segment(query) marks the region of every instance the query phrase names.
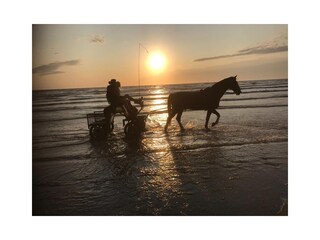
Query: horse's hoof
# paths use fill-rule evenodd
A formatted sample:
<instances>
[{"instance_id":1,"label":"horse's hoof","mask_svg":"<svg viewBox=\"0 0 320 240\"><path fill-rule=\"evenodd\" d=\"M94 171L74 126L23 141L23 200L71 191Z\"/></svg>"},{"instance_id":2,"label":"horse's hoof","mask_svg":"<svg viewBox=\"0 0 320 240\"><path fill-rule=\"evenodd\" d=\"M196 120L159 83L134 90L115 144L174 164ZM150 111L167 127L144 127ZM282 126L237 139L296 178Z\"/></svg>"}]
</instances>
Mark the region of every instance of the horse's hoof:
<instances>
[{"instance_id":1,"label":"horse's hoof","mask_svg":"<svg viewBox=\"0 0 320 240\"><path fill-rule=\"evenodd\" d=\"M205 131L209 131L211 130L207 127L205 127Z\"/></svg>"},{"instance_id":2,"label":"horse's hoof","mask_svg":"<svg viewBox=\"0 0 320 240\"><path fill-rule=\"evenodd\" d=\"M212 123L211 126L212 127L216 125L216 123Z\"/></svg>"},{"instance_id":3,"label":"horse's hoof","mask_svg":"<svg viewBox=\"0 0 320 240\"><path fill-rule=\"evenodd\" d=\"M181 128L180 131L183 132L186 130L183 128Z\"/></svg>"}]
</instances>

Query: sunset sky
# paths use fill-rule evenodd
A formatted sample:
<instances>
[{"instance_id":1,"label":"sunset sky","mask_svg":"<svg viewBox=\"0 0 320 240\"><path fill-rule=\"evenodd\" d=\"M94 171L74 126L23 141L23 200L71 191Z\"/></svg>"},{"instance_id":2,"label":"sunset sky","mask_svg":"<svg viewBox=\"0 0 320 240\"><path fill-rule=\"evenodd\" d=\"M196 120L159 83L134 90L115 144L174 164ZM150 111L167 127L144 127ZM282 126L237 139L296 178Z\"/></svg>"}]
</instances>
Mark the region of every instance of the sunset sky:
<instances>
[{"instance_id":1,"label":"sunset sky","mask_svg":"<svg viewBox=\"0 0 320 240\"><path fill-rule=\"evenodd\" d=\"M34 90L45 89L104 87L111 78L115 78L121 82L122 86L138 85L138 54L140 49L140 77L141 85L159 84L172 84L216 81L237 74L239 80L276 79L288 77L288 25L152 25L144 24L142 25L33 25L33 44L32 86Z\"/></svg>"}]
</instances>

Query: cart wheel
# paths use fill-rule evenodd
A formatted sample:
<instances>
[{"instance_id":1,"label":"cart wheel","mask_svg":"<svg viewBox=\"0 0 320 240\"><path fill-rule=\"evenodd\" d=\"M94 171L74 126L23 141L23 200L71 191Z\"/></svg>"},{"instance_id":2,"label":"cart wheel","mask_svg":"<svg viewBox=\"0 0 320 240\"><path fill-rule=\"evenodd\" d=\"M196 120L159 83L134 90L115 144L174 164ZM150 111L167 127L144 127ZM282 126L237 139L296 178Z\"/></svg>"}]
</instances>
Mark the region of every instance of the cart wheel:
<instances>
[{"instance_id":1,"label":"cart wheel","mask_svg":"<svg viewBox=\"0 0 320 240\"><path fill-rule=\"evenodd\" d=\"M130 122L126 124L124 130L126 137L131 139L139 136L140 132L138 125L133 122Z\"/></svg>"},{"instance_id":2,"label":"cart wheel","mask_svg":"<svg viewBox=\"0 0 320 240\"><path fill-rule=\"evenodd\" d=\"M92 140L99 140L103 139L106 135L106 130L104 126L100 125L92 125L90 128L90 136Z\"/></svg>"},{"instance_id":3,"label":"cart wheel","mask_svg":"<svg viewBox=\"0 0 320 240\"><path fill-rule=\"evenodd\" d=\"M111 122L110 125L110 131L111 133L114 129L114 122Z\"/></svg>"},{"instance_id":4,"label":"cart wheel","mask_svg":"<svg viewBox=\"0 0 320 240\"><path fill-rule=\"evenodd\" d=\"M111 133L114 129L114 124L112 121L109 126L106 124L104 124L105 132L107 133Z\"/></svg>"}]
</instances>

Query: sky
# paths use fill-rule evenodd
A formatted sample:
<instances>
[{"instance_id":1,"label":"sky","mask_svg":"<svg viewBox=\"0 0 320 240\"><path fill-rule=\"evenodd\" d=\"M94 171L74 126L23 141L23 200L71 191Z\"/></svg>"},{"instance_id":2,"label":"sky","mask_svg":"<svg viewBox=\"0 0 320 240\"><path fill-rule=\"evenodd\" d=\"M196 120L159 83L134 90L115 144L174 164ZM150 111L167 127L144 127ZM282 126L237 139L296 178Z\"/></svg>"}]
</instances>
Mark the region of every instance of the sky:
<instances>
[{"instance_id":1,"label":"sky","mask_svg":"<svg viewBox=\"0 0 320 240\"><path fill-rule=\"evenodd\" d=\"M178 25L174 24L164 25L145 24L135 25L103 24L97 25L40 25L32 26L32 90L76 88L105 87L110 79L115 78L124 86L142 85L155 85L206 82L214 82L237 74L239 81L244 80L282 79L288 77L288 25L252 25L218 25L210 24ZM156 65L152 64L156 60Z\"/></svg>"}]
</instances>

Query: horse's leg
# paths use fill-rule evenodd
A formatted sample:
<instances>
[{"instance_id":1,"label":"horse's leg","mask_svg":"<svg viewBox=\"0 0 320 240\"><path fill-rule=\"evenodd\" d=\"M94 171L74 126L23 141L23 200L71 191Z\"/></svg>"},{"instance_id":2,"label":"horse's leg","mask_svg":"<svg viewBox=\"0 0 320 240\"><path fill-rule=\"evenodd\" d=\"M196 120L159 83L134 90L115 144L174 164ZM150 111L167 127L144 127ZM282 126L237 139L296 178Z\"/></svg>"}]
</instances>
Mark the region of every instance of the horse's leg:
<instances>
[{"instance_id":1,"label":"horse's leg","mask_svg":"<svg viewBox=\"0 0 320 240\"><path fill-rule=\"evenodd\" d=\"M212 123L212 126L216 125L217 124L218 124L220 117L220 115L215 109L211 111L217 116L217 117L216 121Z\"/></svg>"},{"instance_id":2,"label":"horse's leg","mask_svg":"<svg viewBox=\"0 0 320 240\"><path fill-rule=\"evenodd\" d=\"M209 120L212 112L210 111L212 110L208 110L207 113L205 125L205 127L208 131L209 130L208 125Z\"/></svg>"},{"instance_id":3,"label":"horse's leg","mask_svg":"<svg viewBox=\"0 0 320 240\"><path fill-rule=\"evenodd\" d=\"M184 110L179 110L177 115L176 119L180 127L180 130L183 131L185 130L181 122L181 118L183 111Z\"/></svg>"},{"instance_id":4,"label":"horse's leg","mask_svg":"<svg viewBox=\"0 0 320 240\"><path fill-rule=\"evenodd\" d=\"M172 118L176 115L177 111L175 110L173 110L169 113L165 127L165 128L166 133L169 125L170 125L171 121Z\"/></svg>"}]
</instances>

